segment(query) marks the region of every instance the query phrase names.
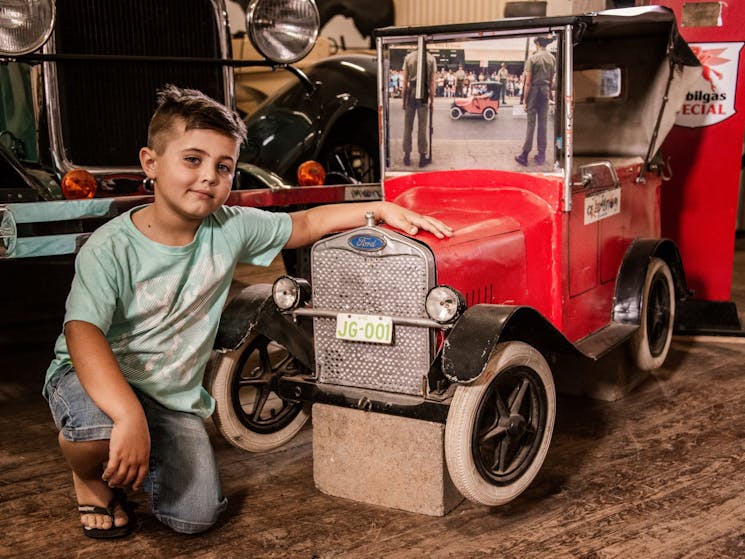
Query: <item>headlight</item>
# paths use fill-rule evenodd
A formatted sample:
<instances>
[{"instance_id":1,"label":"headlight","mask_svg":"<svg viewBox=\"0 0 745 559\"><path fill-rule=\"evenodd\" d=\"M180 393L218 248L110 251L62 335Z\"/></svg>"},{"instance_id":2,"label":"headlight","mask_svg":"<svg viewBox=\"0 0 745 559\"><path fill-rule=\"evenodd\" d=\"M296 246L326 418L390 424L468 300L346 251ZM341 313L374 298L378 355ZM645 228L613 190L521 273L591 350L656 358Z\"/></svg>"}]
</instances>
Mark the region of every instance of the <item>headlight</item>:
<instances>
[{"instance_id":1,"label":"headlight","mask_svg":"<svg viewBox=\"0 0 745 559\"><path fill-rule=\"evenodd\" d=\"M428 315L432 320L442 324L448 323L454 321L462 313L465 308L465 299L459 292L454 289L447 286L436 286L430 290L426 297L425 308Z\"/></svg>"},{"instance_id":2,"label":"headlight","mask_svg":"<svg viewBox=\"0 0 745 559\"><path fill-rule=\"evenodd\" d=\"M53 0L4 0L0 5L0 54L14 56L26 54L35 50L42 46L50 36L53 28L55 16L55 4Z\"/></svg>"},{"instance_id":3,"label":"headlight","mask_svg":"<svg viewBox=\"0 0 745 559\"><path fill-rule=\"evenodd\" d=\"M272 294L274 302L278 309L282 311L287 311L295 309L305 303L310 298L310 285L306 280L293 278L288 276L283 276L275 280L272 289Z\"/></svg>"},{"instance_id":4,"label":"headlight","mask_svg":"<svg viewBox=\"0 0 745 559\"><path fill-rule=\"evenodd\" d=\"M14 252L17 236L17 227L12 213L7 209L0 206L0 258L6 257Z\"/></svg>"},{"instance_id":5,"label":"headlight","mask_svg":"<svg viewBox=\"0 0 745 559\"><path fill-rule=\"evenodd\" d=\"M247 24L248 34L252 44L263 56L277 63L288 64L300 60L310 52L315 44L319 31L320 19L317 7L314 0L252 0L247 11Z\"/></svg>"}]
</instances>

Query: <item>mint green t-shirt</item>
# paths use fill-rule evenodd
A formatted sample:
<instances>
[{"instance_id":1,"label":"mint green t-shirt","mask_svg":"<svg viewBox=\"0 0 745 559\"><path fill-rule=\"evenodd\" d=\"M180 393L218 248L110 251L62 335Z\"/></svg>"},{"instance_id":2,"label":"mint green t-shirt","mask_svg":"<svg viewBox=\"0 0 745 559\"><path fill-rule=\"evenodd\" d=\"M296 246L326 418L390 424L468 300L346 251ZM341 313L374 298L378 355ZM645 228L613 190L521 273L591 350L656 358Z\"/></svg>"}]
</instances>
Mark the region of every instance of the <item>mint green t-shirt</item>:
<instances>
[{"instance_id":1,"label":"mint green t-shirt","mask_svg":"<svg viewBox=\"0 0 745 559\"><path fill-rule=\"evenodd\" d=\"M130 215L143 207L136 208L112 220L95 231L80 250L75 263L75 274L66 305L65 323L74 320L89 322L102 330L124 375L130 384L168 408L207 417L214 411L214 400L202 386L204 370L210 355L236 264L240 262L268 266L289 239L292 227L289 215L250 208L223 206L202 222L192 242L185 246L166 246L150 240L134 226ZM45 396L51 379L72 365L64 334L60 334L55 345L55 357L47 371L44 389Z\"/></svg>"}]
</instances>

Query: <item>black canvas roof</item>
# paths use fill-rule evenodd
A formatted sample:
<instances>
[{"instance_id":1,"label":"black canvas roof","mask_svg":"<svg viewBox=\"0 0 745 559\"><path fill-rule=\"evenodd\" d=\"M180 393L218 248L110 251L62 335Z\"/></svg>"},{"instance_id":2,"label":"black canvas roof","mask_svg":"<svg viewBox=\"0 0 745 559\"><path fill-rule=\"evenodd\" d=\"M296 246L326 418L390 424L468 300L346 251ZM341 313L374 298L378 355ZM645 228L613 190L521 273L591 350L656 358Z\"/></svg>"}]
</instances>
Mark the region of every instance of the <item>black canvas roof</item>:
<instances>
[{"instance_id":1,"label":"black canvas roof","mask_svg":"<svg viewBox=\"0 0 745 559\"><path fill-rule=\"evenodd\" d=\"M575 45L584 41L594 41L624 38L660 36L669 40L673 47L670 56L674 62L686 65L698 66L698 61L688 46L678 33L674 13L668 8L660 6L649 6L601 11L581 15L529 18L512 18L483 22L428 26L414 26L388 27L375 30L374 35L378 37L400 37L416 35L431 35L488 32L521 32L532 29L553 30L560 30L568 26L572 27L575 35L573 39Z\"/></svg>"}]
</instances>

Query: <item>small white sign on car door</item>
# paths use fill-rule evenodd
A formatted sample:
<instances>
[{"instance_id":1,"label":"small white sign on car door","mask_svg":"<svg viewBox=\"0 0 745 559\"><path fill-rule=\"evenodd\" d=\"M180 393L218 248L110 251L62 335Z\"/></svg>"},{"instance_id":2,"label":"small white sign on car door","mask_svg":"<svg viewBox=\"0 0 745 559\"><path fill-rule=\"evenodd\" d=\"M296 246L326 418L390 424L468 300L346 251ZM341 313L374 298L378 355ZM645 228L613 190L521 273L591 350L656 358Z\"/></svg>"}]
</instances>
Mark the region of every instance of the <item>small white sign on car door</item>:
<instances>
[{"instance_id":1,"label":"small white sign on car door","mask_svg":"<svg viewBox=\"0 0 745 559\"><path fill-rule=\"evenodd\" d=\"M621 188L615 188L613 189L604 191L599 193L586 196L584 206L584 224L586 225L606 218L616 214L620 213L621 201Z\"/></svg>"}]
</instances>

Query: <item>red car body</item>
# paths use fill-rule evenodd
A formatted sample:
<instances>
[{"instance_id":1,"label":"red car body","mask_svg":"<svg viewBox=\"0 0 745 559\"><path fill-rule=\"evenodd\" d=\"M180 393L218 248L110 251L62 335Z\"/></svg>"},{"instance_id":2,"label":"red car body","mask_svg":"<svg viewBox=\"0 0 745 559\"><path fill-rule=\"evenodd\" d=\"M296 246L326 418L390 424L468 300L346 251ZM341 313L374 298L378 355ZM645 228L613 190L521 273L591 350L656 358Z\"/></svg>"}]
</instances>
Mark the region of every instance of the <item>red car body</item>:
<instances>
[{"instance_id":1,"label":"red car body","mask_svg":"<svg viewBox=\"0 0 745 559\"><path fill-rule=\"evenodd\" d=\"M582 212L565 213L561 203L562 182L558 179L506 172L474 170L407 175L386 182L385 189L387 199L440 219L452 226L457 232L453 238L441 240L428 236L427 243L435 255L438 268L438 283L452 286L465 295L468 306L483 303L501 305L529 304L544 316L573 343L608 324L611 315L618 271L632 241L639 238L660 238L659 202L660 176L650 172L643 183L637 183L639 164L617 169L623 202L628 205L623 212L585 226ZM590 193L578 190L572 197L574 207L581 209Z\"/></svg>"}]
</instances>

